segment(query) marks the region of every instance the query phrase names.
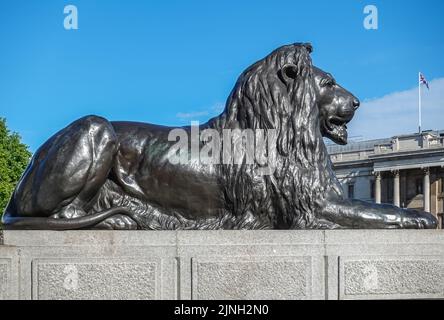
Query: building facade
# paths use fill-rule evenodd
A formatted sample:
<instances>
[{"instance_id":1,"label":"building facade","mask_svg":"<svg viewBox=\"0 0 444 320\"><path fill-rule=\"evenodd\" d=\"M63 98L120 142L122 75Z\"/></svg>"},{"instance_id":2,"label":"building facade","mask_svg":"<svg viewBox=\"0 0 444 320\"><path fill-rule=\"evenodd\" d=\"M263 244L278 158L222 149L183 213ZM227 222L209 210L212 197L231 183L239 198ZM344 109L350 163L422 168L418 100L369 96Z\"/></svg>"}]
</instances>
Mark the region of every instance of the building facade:
<instances>
[{"instance_id":1,"label":"building facade","mask_svg":"<svg viewBox=\"0 0 444 320\"><path fill-rule=\"evenodd\" d=\"M345 146L331 145L327 146L337 176L347 197L380 203L389 203L401 207L422 210L433 213L439 220L441 229L443 225L444 199L444 130L440 131L425 131L420 134L403 135L390 138L351 143Z\"/></svg>"}]
</instances>

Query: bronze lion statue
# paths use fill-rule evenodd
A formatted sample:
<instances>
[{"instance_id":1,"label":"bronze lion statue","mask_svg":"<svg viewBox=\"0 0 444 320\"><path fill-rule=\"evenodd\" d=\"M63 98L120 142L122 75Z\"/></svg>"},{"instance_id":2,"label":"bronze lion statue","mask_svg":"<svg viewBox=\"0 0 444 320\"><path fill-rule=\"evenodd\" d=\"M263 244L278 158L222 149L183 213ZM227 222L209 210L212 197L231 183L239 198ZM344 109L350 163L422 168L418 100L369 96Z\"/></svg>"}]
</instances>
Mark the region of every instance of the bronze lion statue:
<instances>
[{"instance_id":1,"label":"bronze lion statue","mask_svg":"<svg viewBox=\"0 0 444 320\"><path fill-rule=\"evenodd\" d=\"M5 229L47 229L60 230L92 228L97 229L135 229L158 230L185 229L322 229L345 228L436 228L437 220L429 213L354 200L346 199L336 178L323 139L327 137L339 144L347 144L347 126L359 105L359 100L339 85L331 75L313 66L310 55L312 48L310 44L297 43L281 47L251 66L241 74L227 101L222 114L199 126L198 130L211 130L222 135L228 130L261 130L266 133L273 131L275 135L274 146L273 170L268 175L256 169L264 165L258 161L246 162L247 153L236 154L233 162L204 163L185 154L185 162L173 163L170 158L177 155L177 140L170 140L171 130L178 129L187 134L192 134L193 126L173 128L153 124L129 122L111 122L97 116L89 116L79 119L57 133L38 149L19 182L2 219ZM198 148L205 147L211 140L199 140Z\"/></svg>"}]
</instances>

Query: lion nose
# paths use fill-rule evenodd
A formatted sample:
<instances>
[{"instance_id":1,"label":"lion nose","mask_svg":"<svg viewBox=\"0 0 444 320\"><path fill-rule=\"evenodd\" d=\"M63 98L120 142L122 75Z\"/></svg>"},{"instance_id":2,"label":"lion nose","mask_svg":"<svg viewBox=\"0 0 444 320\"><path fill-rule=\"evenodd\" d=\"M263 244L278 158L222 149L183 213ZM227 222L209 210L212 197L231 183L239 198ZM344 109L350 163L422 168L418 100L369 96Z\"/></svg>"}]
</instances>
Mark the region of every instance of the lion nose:
<instances>
[{"instance_id":1,"label":"lion nose","mask_svg":"<svg viewBox=\"0 0 444 320\"><path fill-rule=\"evenodd\" d=\"M353 101L353 106L355 110L359 108L360 104L360 102L356 97Z\"/></svg>"}]
</instances>

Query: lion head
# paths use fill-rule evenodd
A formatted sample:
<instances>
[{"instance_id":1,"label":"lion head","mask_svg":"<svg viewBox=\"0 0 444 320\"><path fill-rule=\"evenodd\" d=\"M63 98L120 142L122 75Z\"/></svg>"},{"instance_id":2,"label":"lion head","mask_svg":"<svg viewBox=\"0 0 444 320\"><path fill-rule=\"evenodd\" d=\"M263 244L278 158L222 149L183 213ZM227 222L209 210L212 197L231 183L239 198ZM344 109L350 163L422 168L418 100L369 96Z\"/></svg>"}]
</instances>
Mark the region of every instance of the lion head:
<instances>
[{"instance_id":1,"label":"lion head","mask_svg":"<svg viewBox=\"0 0 444 320\"><path fill-rule=\"evenodd\" d=\"M351 121L357 108L359 107L360 103L358 99L349 92L339 85L331 74L325 72L319 68L313 67L313 73L315 86L316 98L320 112L320 126L322 134L337 143L343 145L347 144L347 123Z\"/></svg>"},{"instance_id":2,"label":"lion head","mask_svg":"<svg viewBox=\"0 0 444 320\"><path fill-rule=\"evenodd\" d=\"M224 124L229 127L234 126L242 128L272 128L279 129L279 141L278 148L281 153L286 154L296 145L294 139L306 135L314 136L314 130L320 129L322 135L341 145L348 143L347 125L352 119L360 103L355 96L338 84L332 75L312 65L310 54L313 50L311 44L305 43L298 43L278 48L266 57L250 67L241 74L227 102L223 118ZM319 128L308 125L318 122ZM316 105L318 110L313 110Z\"/></svg>"}]
</instances>

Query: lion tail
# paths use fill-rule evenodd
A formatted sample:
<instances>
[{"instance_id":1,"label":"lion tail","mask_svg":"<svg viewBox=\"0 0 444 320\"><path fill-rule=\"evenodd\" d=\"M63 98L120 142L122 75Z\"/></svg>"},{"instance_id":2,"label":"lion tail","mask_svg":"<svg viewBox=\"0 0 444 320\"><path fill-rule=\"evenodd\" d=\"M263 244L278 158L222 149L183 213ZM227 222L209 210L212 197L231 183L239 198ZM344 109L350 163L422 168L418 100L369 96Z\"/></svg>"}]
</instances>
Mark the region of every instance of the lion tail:
<instances>
[{"instance_id":1,"label":"lion tail","mask_svg":"<svg viewBox=\"0 0 444 320\"><path fill-rule=\"evenodd\" d=\"M135 220L135 213L126 207L116 207L83 217L68 219L64 219L41 217L14 217L7 213L3 217L3 226L5 230L73 230L86 228L90 228L113 216L120 214L125 215Z\"/></svg>"}]
</instances>

